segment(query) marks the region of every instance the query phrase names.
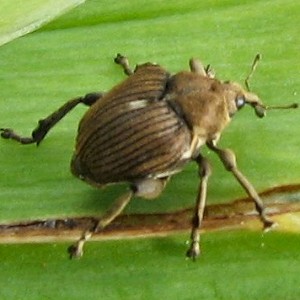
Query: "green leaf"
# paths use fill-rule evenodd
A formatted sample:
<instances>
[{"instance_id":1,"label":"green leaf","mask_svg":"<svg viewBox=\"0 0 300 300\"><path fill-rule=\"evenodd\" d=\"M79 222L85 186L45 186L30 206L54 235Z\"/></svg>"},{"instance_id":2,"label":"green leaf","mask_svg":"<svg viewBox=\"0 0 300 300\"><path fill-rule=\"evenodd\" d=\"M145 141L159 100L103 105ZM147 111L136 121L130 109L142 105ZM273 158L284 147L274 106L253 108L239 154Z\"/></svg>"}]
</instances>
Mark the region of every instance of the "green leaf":
<instances>
[{"instance_id":1,"label":"green leaf","mask_svg":"<svg viewBox=\"0 0 300 300\"><path fill-rule=\"evenodd\" d=\"M30 0L26 1L10 0L1 0L0 3L0 46L14 39L36 30L44 24L74 7L84 2L86 0Z\"/></svg>"},{"instance_id":2,"label":"green leaf","mask_svg":"<svg viewBox=\"0 0 300 300\"><path fill-rule=\"evenodd\" d=\"M206 234L202 235L203 256L194 262L185 259L184 255L186 248L186 236L180 235L158 238L110 241L89 243L86 250L86 256L80 261L70 261L66 259L65 250L66 244L0 245L0 255L2 259L0 277L0 293L1 299L96 299L237 299L254 300L284 299L293 300L298 298L300 292L299 265L300 254L299 249L299 235L272 233L263 235L256 232L224 232Z\"/></svg>"},{"instance_id":3,"label":"green leaf","mask_svg":"<svg viewBox=\"0 0 300 300\"><path fill-rule=\"evenodd\" d=\"M128 56L133 65L147 61L157 62L172 72L187 70L189 57L198 57L213 66L219 78L244 82L256 52L262 53L263 59L251 81L251 87L267 105L299 102L299 1L293 0L260 1L256 0L237 2L232 0L220 1L127 1L117 2L91 0L31 34L2 46L0 50L0 128L11 127L21 134L30 135L38 120L47 116L69 99L92 91L107 90L125 78L118 66L114 65L113 58L119 52ZM273 233L261 236L258 232L243 231L239 232L223 231L204 234L202 238L203 256L194 264L184 259L188 234L157 238L92 242L87 245L85 256L82 261L67 261L65 244L26 244L0 245L2 264L0 276L0 298L7 299L83 299L103 298L110 299L148 299L165 298L192 299L196 298L215 299L295 299L299 294L299 234ZM50 133L39 147L18 145L12 141L0 140L0 223L85 216L99 216L126 187L114 186L99 191L72 177L69 169L78 123L87 108L78 107ZM300 180L299 139L300 111L270 111L266 119L258 120L250 108L244 108L235 118L223 134L220 145L235 150L240 168L260 192L278 186L296 187ZM192 163L181 173L174 176L161 197L155 201L133 200L125 213L173 212L193 206L198 182L196 167ZM212 162L214 172L209 183L208 203L221 203L245 196L243 190L212 153L205 149L205 153ZM299 203L299 189L287 189L279 198Z\"/></svg>"},{"instance_id":4,"label":"green leaf","mask_svg":"<svg viewBox=\"0 0 300 300\"><path fill-rule=\"evenodd\" d=\"M187 61L192 56L198 56L206 62L212 64L220 78L228 78L240 81L245 78L255 53L260 52L265 56L251 82L252 89L259 94L266 104L290 103L298 101L299 73L299 37L297 29L299 4L295 1L277 1L254 1L238 4L234 1L199 3L195 1L188 1L177 6L174 2L163 3L159 1L146 3L126 1L110 5L104 2L90 1L34 33L3 46L0 50L0 64L1 92L0 113L1 127L10 127L22 134L29 135L39 119L48 115L69 99L92 91L107 90L125 77L112 60L117 52L126 54L133 64L148 61L158 62L173 72L187 68ZM69 163L74 145L77 125L86 108L78 107L55 128L37 149L34 145L22 146L6 140L0 140L1 178L1 208L3 220L34 219L60 216L100 214L125 187L111 187L103 191L98 191L73 178L69 171ZM275 186L299 183L300 162L298 158L299 140L298 127L300 116L299 111L271 111L265 119L258 121L252 110L246 108L237 115L222 136L221 145L235 150L240 167L259 191ZM127 210L133 212L172 211L193 205L198 180L196 167L190 164L182 173L174 177L161 197L155 201L133 201ZM209 202L214 203L227 201L244 196L244 192L232 177L212 154L208 152L208 157L212 160L214 173L209 184Z\"/></svg>"}]
</instances>

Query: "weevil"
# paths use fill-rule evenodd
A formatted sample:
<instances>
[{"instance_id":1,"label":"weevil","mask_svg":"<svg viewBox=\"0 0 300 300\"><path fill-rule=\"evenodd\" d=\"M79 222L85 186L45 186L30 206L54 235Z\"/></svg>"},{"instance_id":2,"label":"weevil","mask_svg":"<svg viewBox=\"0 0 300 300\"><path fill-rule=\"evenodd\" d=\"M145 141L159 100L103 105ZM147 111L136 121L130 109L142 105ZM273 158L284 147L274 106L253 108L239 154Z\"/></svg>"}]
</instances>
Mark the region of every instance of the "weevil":
<instances>
[{"instance_id":1,"label":"weevil","mask_svg":"<svg viewBox=\"0 0 300 300\"><path fill-rule=\"evenodd\" d=\"M102 230L122 212L134 195L148 199L158 198L171 176L181 171L186 164L193 161L198 165L198 172L200 179L192 224L190 244L186 255L194 260L200 253L200 232L207 192L207 184L211 171L210 162L200 153L204 145L217 154L227 170L232 173L254 203L260 219L265 229L271 228L275 223L267 216L261 199L253 186L237 167L235 154L229 149L220 149L217 144L224 129L230 122L236 112L246 105L251 105L258 117L263 117L269 108L297 108L297 104L282 106L265 106L256 94L250 92L248 81L255 69L260 56L256 56L246 82L246 88L235 82L217 80L210 66L205 67L198 59L190 59L190 70L172 74L157 64L149 63L138 65L132 70L126 57L119 54L114 61L121 66L128 77L122 82L107 92L91 93L68 101L56 111L38 122L38 126L33 131L31 137L22 137L9 128L1 128L1 137L8 139L12 139L22 144L40 143L52 127L77 105L81 103L90 106L79 124L75 150L71 163L71 170L74 175L84 181L97 187L124 182L129 184L128 190L114 201L112 205L91 227L86 229L77 242L68 249L71 258L82 257L84 244L96 232Z\"/></svg>"}]
</instances>

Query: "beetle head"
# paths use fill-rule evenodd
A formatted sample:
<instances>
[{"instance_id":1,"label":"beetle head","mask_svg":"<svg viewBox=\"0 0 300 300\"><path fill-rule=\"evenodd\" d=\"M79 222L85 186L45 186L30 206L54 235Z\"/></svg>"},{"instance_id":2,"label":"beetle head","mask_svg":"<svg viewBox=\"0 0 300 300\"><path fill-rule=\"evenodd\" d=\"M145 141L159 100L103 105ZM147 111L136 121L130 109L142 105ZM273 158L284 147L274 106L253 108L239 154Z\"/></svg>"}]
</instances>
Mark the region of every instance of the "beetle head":
<instances>
[{"instance_id":1,"label":"beetle head","mask_svg":"<svg viewBox=\"0 0 300 300\"><path fill-rule=\"evenodd\" d=\"M298 104L296 103L291 104L287 105L273 106L268 106L263 104L257 95L253 93L242 88L238 83L232 82L223 82L224 91L230 116L233 116L235 112L243 107L247 104L254 108L256 114L260 119L266 115L266 111L272 109L283 109L298 108Z\"/></svg>"},{"instance_id":2,"label":"beetle head","mask_svg":"<svg viewBox=\"0 0 300 300\"><path fill-rule=\"evenodd\" d=\"M266 112L266 106L264 106L257 95L251 92L247 91L240 85L237 83L227 81L223 83L224 93L227 104L229 115L232 117L235 113L237 111L244 107L246 104L251 105L254 109L257 116L261 118L265 116Z\"/></svg>"},{"instance_id":3,"label":"beetle head","mask_svg":"<svg viewBox=\"0 0 300 300\"><path fill-rule=\"evenodd\" d=\"M245 85L247 90L243 89L239 84L232 82L224 82L223 84L227 93L227 97L226 98L229 111L231 116L238 110L242 108L246 104L250 104L254 109L256 114L260 119L266 115L266 111L272 109L283 109L298 108L298 104L294 103L290 105L276 106L267 106L262 103L257 95L251 92L250 91L249 81L253 74L261 57L261 54L257 54L254 59L249 73L245 80ZM231 95L227 92L230 90Z\"/></svg>"}]
</instances>

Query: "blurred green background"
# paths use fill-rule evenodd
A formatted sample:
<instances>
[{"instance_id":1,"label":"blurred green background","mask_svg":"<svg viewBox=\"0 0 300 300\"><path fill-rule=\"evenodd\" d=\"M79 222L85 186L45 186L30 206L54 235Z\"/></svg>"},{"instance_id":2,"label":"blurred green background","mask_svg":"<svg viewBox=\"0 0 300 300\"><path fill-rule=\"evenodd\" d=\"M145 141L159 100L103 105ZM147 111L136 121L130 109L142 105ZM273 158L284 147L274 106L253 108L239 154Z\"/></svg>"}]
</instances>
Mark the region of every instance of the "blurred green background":
<instances>
[{"instance_id":1,"label":"blurred green background","mask_svg":"<svg viewBox=\"0 0 300 300\"><path fill-rule=\"evenodd\" d=\"M251 81L251 86L266 105L297 102L299 98L300 45L299 28L300 5L298 1L183 1L125 1L119 2L88 0L83 4L30 34L0 46L0 127L10 127L22 134L29 135L39 119L45 117L71 98L93 91L106 91L126 77L112 61L117 52L128 55L132 65L148 61L157 62L172 72L187 69L189 57L198 57L205 63L210 63L216 71L218 78L243 82L256 53L261 52L264 57ZM211 299L282 299L294 299L299 293L299 247L299 236L271 233L268 238L269 247L260 248L260 232L252 233L242 231L204 234L203 243L207 250L201 259L193 265L183 259L188 234L160 239L91 243L92 251L80 262L65 261L65 245L1 245L0 250L3 266L0 283L2 299L19 299L25 287L35 285L27 291L26 299L40 299L42 290L45 299L66 299L75 298L98 299L104 290L105 299L155 299L159 294L167 298L192 299L199 295ZM38 148L34 145L22 146L10 141L0 140L0 223L14 221L76 216L99 215L126 186L115 186L99 191L73 178L69 171L69 162L72 154L78 123L86 108L79 107L54 128ZM266 119L258 120L250 108L245 108L235 118L222 137L219 145L235 149L240 168L259 191L279 185L300 183L299 136L300 111L270 111ZM174 176L162 196L155 201L133 200L126 211L146 213L172 211L193 206L198 182L196 166L190 164L181 174ZM244 196L244 192L213 154L204 150L213 164L214 172L209 184L208 203L226 202ZM0 2L0 19L10 21L12 29L16 21L14 7L21 7L20 1L10 0L10 9L4 0ZM31 1L37 9L49 5L50 1ZM30 12L26 10L18 15L18 21L29 18ZM130 274L140 274L137 278L150 278L148 283L141 279L134 280ZM57 12L60 7L58 2L52 4ZM135 292L138 288L146 290L144 294ZM46 17L41 14L41 22Z\"/></svg>"}]
</instances>

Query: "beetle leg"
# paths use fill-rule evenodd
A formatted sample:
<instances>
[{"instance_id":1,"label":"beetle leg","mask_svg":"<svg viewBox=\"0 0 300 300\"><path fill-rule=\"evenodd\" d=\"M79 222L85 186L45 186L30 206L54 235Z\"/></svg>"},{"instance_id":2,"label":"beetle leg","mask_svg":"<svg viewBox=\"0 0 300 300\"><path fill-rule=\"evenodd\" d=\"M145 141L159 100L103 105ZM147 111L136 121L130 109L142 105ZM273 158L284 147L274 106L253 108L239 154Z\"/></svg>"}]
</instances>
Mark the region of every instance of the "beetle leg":
<instances>
[{"instance_id":1,"label":"beetle leg","mask_svg":"<svg viewBox=\"0 0 300 300\"><path fill-rule=\"evenodd\" d=\"M205 69L202 63L202 62L197 59L193 58L192 57L189 61L190 70L193 72L203 76L207 76L207 74Z\"/></svg>"},{"instance_id":2,"label":"beetle leg","mask_svg":"<svg viewBox=\"0 0 300 300\"><path fill-rule=\"evenodd\" d=\"M169 177L165 177L160 179L148 178L135 181L134 189L135 191L135 195L139 197L142 197L146 199L153 199L158 197L161 193L165 187L169 179Z\"/></svg>"},{"instance_id":3,"label":"beetle leg","mask_svg":"<svg viewBox=\"0 0 300 300\"><path fill-rule=\"evenodd\" d=\"M216 147L213 143L208 143L208 147L212 150L218 155L225 167L227 171L230 171L241 185L249 196L252 198L255 203L255 207L264 226L264 229L267 230L274 226L276 224L272 220L267 217L263 203L260 197L252 185L245 176L241 173L237 167L235 154L229 149L220 149Z\"/></svg>"},{"instance_id":4,"label":"beetle leg","mask_svg":"<svg viewBox=\"0 0 300 300\"><path fill-rule=\"evenodd\" d=\"M98 231L103 229L110 223L120 214L131 199L133 195L133 191L129 191L122 195L121 195L105 213L101 218L100 220L96 221L95 225L91 228L85 231L77 242L73 245L68 248L68 251L70 255L70 258L80 258L83 254L83 247L86 241L90 239L94 233Z\"/></svg>"},{"instance_id":5,"label":"beetle leg","mask_svg":"<svg viewBox=\"0 0 300 300\"><path fill-rule=\"evenodd\" d=\"M145 179L137 180L133 185L130 191L120 196L106 212L101 218L100 220L96 221L95 225L89 229L84 232L79 240L73 245L68 248L68 251L70 255L70 258L80 258L83 254L83 247L86 241L87 241L91 238L93 234L104 229L108 225L122 212L133 196L143 197L147 199L152 199L157 197L161 193L165 186L168 179L167 177L163 179Z\"/></svg>"},{"instance_id":6,"label":"beetle leg","mask_svg":"<svg viewBox=\"0 0 300 300\"><path fill-rule=\"evenodd\" d=\"M81 103L85 104L89 106L93 105L97 100L101 99L103 95L102 93L90 93L83 97L79 97L68 101L56 111L51 114L45 119L39 120L38 125L33 131L31 137L23 137L15 133L12 129L6 128L0 128L1 136L6 139L11 139L16 141L22 144L26 144L37 143L37 146L42 141L50 129L78 104Z\"/></svg>"},{"instance_id":7,"label":"beetle leg","mask_svg":"<svg viewBox=\"0 0 300 300\"><path fill-rule=\"evenodd\" d=\"M213 68L212 68L210 64L208 64L205 68L206 76L210 78L215 78L215 72Z\"/></svg>"},{"instance_id":8,"label":"beetle leg","mask_svg":"<svg viewBox=\"0 0 300 300\"><path fill-rule=\"evenodd\" d=\"M211 168L208 160L199 155L196 159L199 168L199 172L200 180L194 215L192 223L191 241L191 245L186 254L186 255L194 260L200 255L200 230L202 222L205 205L206 198L207 194L207 185L208 179L211 173Z\"/></svg>"},{"instance_id":9,"label":"beetle leg","mask_svg":"<svg viewBox=\"0 0 300 300\"><path fill-rule=\"evenodd\" d=\"M127 57L124 56L118 53L115 59L114 58L114 62L122 67L125 74L129 76L133 74L134 73L130 67L129 65L129 61L128 61Z\"/></svg>"},{"instance_id":10,"label":"beetle leg","mask_svg":"<svg viewBox=\"0 0 300 300\"><path fill-rule=\"evenodd\" d=\"M215 73L213 69L212 69L210 65L207 65L205 68L201 61L197 60L199 59L191 58L189 62L190 69L191 71L200 75L205 76L210 78L214 78L215 77Z\"/></svg>"}]
</instances>

